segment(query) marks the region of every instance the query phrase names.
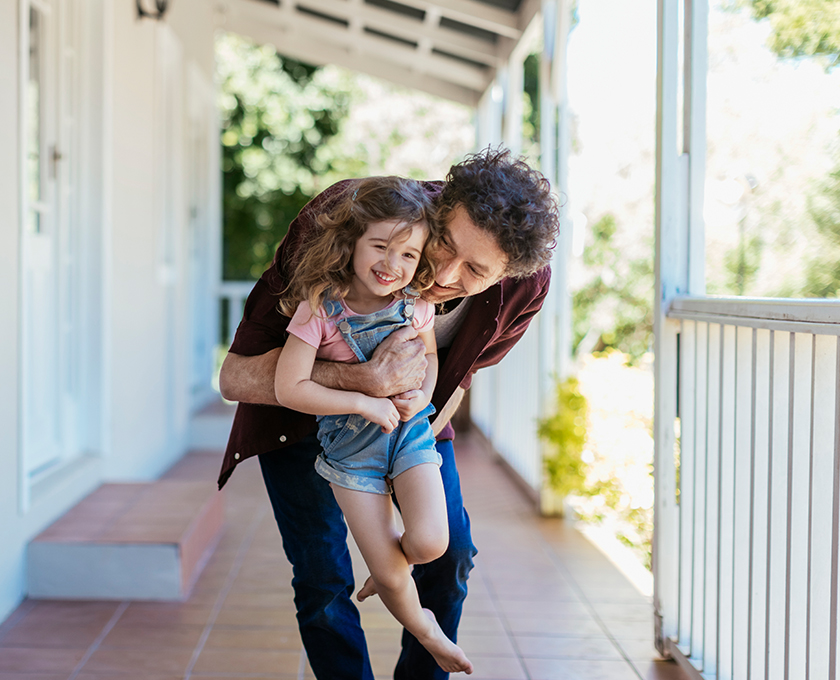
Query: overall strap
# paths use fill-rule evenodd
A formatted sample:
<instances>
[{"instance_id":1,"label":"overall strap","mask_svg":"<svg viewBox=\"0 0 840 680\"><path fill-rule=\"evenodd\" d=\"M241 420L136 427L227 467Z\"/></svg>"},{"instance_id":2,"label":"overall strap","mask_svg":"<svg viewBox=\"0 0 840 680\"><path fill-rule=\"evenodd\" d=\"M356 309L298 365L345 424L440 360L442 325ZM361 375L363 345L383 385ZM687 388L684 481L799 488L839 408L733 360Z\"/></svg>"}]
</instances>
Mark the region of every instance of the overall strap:
<instances>
[{"instance_id":1,"label":"overall strap","mask_svg":"<svg viewBox=\"0 0 840 680\"><path fill-rule=\"evenodd\" d=\"M419 297L419 292L415 291L411 286L406 286L402 291L403 295L404 305L403 313L407 321L413 321L416 301Z\"/></svg>"},{"instance_id":2,"label":"overall strap","mask_svg":"<svg viewBox=\"0 0 840 680\"><path fill-rule=\"evenodd\" d=\"M338 301L328 297L323 304L324 309L327 315L335 325L345 341L360 362L366 362L367 360L358 344L352 336L352 329L345 316L345 310L342 304Z\"/></svg>"}]
</instances>

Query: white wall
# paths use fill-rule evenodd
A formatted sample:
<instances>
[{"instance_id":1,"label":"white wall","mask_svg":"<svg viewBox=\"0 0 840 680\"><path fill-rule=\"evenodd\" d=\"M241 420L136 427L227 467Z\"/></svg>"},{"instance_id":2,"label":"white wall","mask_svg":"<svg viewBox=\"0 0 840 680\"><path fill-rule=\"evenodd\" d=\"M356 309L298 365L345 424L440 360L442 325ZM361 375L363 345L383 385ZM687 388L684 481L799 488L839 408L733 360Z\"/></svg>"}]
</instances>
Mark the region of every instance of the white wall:
<instances>
[{"instance_id":1,"label":"white wall","mask_svg":"<svg viewBox=\"0 0 840 680\"><path fill-rule=\"evenodd\" d=\"M94 259L96 289L83 304L96 311L94 336L97 355L92 369L101 385L92 401L101 433L91 439L93 448L35 493L21 482L20 377L21 260L20 255L20 148L0 155L0 251L3 255L0 271L0 404L0 467L0 517L0 622L14 609L26 594L24 555L28 541L103 481L153 480L185 452L191 411L190 364L188 222L184 138L187 110L187 72L212 85L214 20L212 5L201 0L177 0L164 22L137 21L133 2L95 0L87 17L101 29L103 40L90 47L93 70L89 72L85 104L101 117L81 153L85 158L86 225L76 233L90 242L85 252ZM21 1L0 2L0 98L15 105L0 107L0 128L19 144ZM207 214L219 221L218 145L210 134L206 156L212 165ZM218 224L209 234L218 238Z\"/></svg>"},{"instance_id":2,"label":"white wall","mask_svg":"<svg viewBox=\"0 0 840 680\"><path fill-rule=\"evenodd\" d=\"M186 219L188 215L181 172L183 163L186 67L193 62L211 83L213 75L213 17L207 3L183 1L174 4L165 22L136 21L131 3L114 4L112 178L109 271L110 316L106 342L112 357L106 389L111 401L110 448L119 454L107 457L107 475L117 479L155 478L181 454L186 441L189 412L188 383L188 339Z\"/></svg>"},{"instance_id":3,"label":"white wall","mask_svg":"<svg viewBox=\"0 0 840 680\"><path fill-rule=\"evenodd\" d=\"M2 548L0 561L0 617L17 603L23 580L23 566L20 558L22 547L18 529L17 489L18 469L18 361L19 275L19 232L17 228L19 210L18 145L9 145L9 140L18 140L18 106L5 105L0 108L0 129L5 130L7 142L4 153L0 155L0 251L3 255L0 270L0 353L0 420L0 459L4 473L0 478L0 516L6 518L0 530L0 544ZM0 89L6 102L16 102L18 87L18 3L0 3ZM8 100L4 93L12 94Z\"/></svg>"}]
</instances>

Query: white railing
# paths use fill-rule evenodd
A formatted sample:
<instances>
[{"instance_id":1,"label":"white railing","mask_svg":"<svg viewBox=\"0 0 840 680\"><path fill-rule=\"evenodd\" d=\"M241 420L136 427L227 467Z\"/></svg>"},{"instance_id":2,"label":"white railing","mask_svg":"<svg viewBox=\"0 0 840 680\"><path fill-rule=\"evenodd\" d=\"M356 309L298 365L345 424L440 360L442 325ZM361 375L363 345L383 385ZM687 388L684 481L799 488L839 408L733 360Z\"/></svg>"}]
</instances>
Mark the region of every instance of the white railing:
<instances>
[{"instance_id":1,"label":"white railing","mask_svg":"<svg viewBox=\"0 0 840 680\"><path fill-rule=\"evenodd\" d=\"M219 284L218 293L220 308L224 302L226 307L224 312L220 310L220 315L224 313L226 321L226 333L220 326L218 344L225 348L229 347L243 314L245 302L255 283L251 281L223 281Z\"/></svg>"},{"instance_id":2,"label":"white railing","mask_svg":"<svg viewBox=\"0 0 840 680\"><path fill-rule=\"evenodd\" d=\"M665 327L666 344L657 361L671 362L675 401L671 413L658 413L659 418L674 418L674 452L658 451L655 545L656 597L660 644L697 677L718 680L835 680L838 676L838 532L840 516L840 302L742 299L684 298L672 302Z\"/></svg>"}]
</instances>

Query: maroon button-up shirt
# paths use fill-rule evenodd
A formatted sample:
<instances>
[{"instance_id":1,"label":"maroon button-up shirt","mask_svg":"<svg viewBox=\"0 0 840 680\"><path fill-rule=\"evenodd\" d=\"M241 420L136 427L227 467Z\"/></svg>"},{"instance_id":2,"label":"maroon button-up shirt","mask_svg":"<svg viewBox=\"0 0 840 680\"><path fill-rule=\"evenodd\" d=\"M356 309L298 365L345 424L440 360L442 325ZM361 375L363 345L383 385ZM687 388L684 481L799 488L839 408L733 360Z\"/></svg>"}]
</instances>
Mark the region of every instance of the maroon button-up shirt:
<instances>
[{"instance_id":1,"label":"maroon button-up shirt","mask_svg":"<svg viewBox=\"0 0 840 680\"><path fill-rule=\"evenodd\" d=\"M458 386L467 389L475 372L481 368L497 364L519 340L542 305L549 288L551 270L547 267L527 278L502 280L476 296L450 348L438 348L439 370L432 402L439 413ZM327 189L312 200L291 224L288 233L279 246L272 265L256 283L246 302L243 319L238 327L230 352L246 356L257 356L284 345L289 318L281 314L277 308L278 295L288 280L287 274L294 266L297 255L317 228L315 217L328 210L349 184L344 180ZM237 408L218 482L221 489L237 464L250 457L282 449L316 430L316 417L278 406L240 403ZM424 188L434 197L440 194L442 182L427 182ZM454 432L448 423L437 439L452 439Z\"/></svg>"}]
</instances>

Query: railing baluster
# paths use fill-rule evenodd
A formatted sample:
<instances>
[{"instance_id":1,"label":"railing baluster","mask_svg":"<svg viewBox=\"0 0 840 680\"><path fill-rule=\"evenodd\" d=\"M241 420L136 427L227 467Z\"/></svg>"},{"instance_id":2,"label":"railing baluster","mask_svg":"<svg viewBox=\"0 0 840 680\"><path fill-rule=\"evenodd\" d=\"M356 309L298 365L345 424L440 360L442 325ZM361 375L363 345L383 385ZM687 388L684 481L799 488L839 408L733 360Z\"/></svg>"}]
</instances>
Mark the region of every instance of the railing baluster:
<instances>
[{"instance_id":1,"label":"railing baluster","mask_svg":"<svg viewBox=\"0 0 840 680\"><path fill-rule=\"evenodd\" d=\"M769 354L767 424L767 473L768 477L767 490L767 524L766 547L766 589L765 593L766 613L764 636L764 680L769 680L770 674L770 666L769 659L770 649L771 591L771 577L773 537L772 526L774 470L773 456L774 446L773 427L775 371L775 331L769 330Z\"/></svg>"},{"instance_id":2,"label":"railing baluster","mask_svg":"<svg viewBox=\"0 0 840 680\"><path fill-rule=\"evenodd\" d=\"M709 324L697 321L695 332L695 413L693 418L694 424L695 514L694 548L692 589L691 660L694 666L700 670L704 669L705 643L705 610L707 565L704 557L708 528L708 491L707 487L708 443L708 362Z\"/></svg>"},{"instance_id":3,"label":"railing baluster","mask_svg":"<svg viewBox=\"0 0 840 680\"><path fill-rule=\"evenodd\" d=\"M831 600L829 595L833 584L831 543L827 529L833 510L835 416L836 382L836 339L828 336L813 336L811 411L811 492L809 598L808 676L813 680L822 680L829 677L830 649Z\"/></svg>"},{"instance_id":4,"label":"railing baluster","mask_svg":"<svg viewBox=\"0 0 840 680\"><path fill-rule=\"evenodd\" d=\"M722 370L721 383L721 476L720 481L721 493L720 512L719 587L718 680L733 680L734 557L734 533L733 518L735 507L735 415L736 361L736 327L727 324L723 329L723 341L721 351Z\"/></svg>"},{"instance_id":5,"label":"railing baluster","mask_svg":"<svg viewBox=\"0 0 840 680\"><path fill-rule=\"evenodd\" d=\"M751 520L750 585L750 614L749 635L750 641L748 677L757 680L766 678L766 652L769 575L769 531L771 475L769 455L771 442L770 431L770 407L772 391L772 331L757 329L754 333L753 366L752 445Z\"/></svg>"},{"instance_id":6,"label":"railing baluster","mask_svg":"<svg viewBox=\"0 0 840 680\"><path fill-rule=\"evenodd\" d=\"M718 669L718 621L720 525L720 487L721 471L720 448L721 392L723 325L710 323L708 327L707 392L707 509L705 553L706 558L705 604L704 653L703 664L704 672L714 678Z\"/></svg>"},{"instance_id":7,"label":"railing baluster","mask_svg":"<svg viewBox=\"0 0 840 680\"><path fill-rule=\"evenodd\" d=\"M812 343L810 334L796 333L792 340L792 351L796 356L792 362L790 455L789 506L790 527L788 584L789 598L787 607L789 624L787 670L789 680L804 680L807 662L808 538L807 530L809 507L810 434L811 368Z\"/></svg>"},{"instance_id":8,"label":"railing baluster","mask_svg":"<svg viewBox=\"0 0 840 680\"><path fill-rule=\"evenodd\" d=\"M680 421L680 524L679 627L679 643L685 656L691 655L692 627L692 594L694 562L693 556L695 516L694 512L695 496L694 406L695 398L695 348L696 324L690 320L682 323L680 337L679 350L681 354L680 369L680 392L679 399L681 416Z\"/></svg>"},{"instance_id":9,"label":"railing baluster","mask_svg":"<svg viewBox=\"0 0 840 680\"><path fill-rule=\"evenodd\" d=\"M735 394L734 405L734 444L733 515L731 519L733 529L732 654L732 677L740 680L748 677L750 579L751 517L751 486L752 464L751 460L753 407L753 330L748 327L737 327L735 333L736 373L734 383Z\"/></svg>"},{"instance_id":10,"label":"railing baluster","mask_svg":"<svg viewBox=\"0 0 840 680\"><path fill-rule=\"evenodd\" d=\"M788 411L792 357L792 334L785 332L774 332L772 341L773 361L773 391L771 395L770 433L772 450L771 459L772 476L770 526L768 533L770 564L768 568L769 585L768 592L768 611L767 680L784 680L786 673L787 645L787 544L788 519L789 435L790 423Z\"/></svg>"},{"instance_id":11,"label":"railing baluster","mask_svg":"<svg viewBox=\"0 0 840 680\"><path fill-rule=\"evenodd\" d=\"M836 344L835 357L835 382L834 386L835 410L834 422L833 475L831 550L830 620L829 625L829 661L828 676L829 680L837 680L837 667L838 657L837 653L838 609L838 551L840 551L840 336L834 339Z\"/></svg>"}]
</instances>

